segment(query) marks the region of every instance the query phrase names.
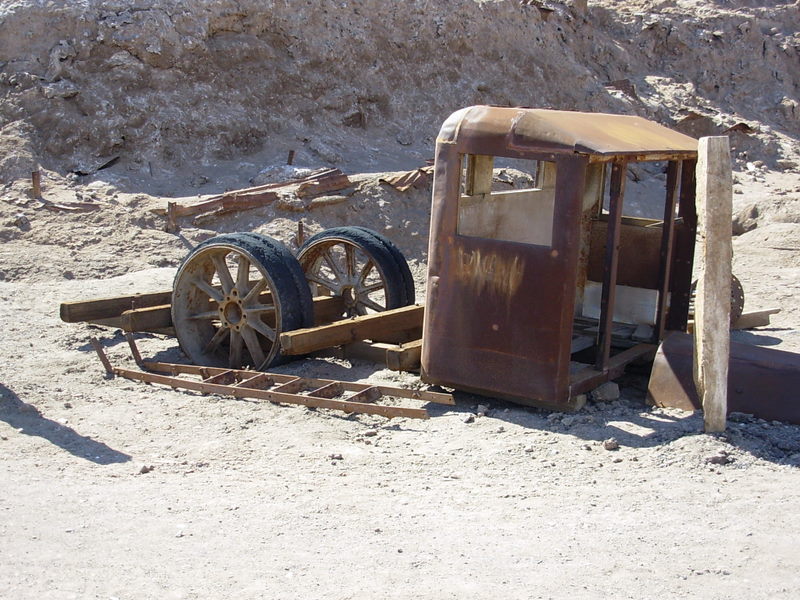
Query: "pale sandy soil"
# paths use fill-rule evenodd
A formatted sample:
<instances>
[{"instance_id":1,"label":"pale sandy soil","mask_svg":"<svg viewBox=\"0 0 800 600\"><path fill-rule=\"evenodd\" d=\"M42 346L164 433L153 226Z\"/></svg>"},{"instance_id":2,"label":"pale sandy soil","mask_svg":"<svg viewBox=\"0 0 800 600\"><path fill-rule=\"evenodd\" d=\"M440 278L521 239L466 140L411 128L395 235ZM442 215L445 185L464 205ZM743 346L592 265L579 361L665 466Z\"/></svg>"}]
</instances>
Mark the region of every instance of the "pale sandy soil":
<instances>
[{"instance_id":1,"label":"pale sandy soil","mask_svg":"<svg viewBox=\"0 0 800 600\"><path fill-rule=\"evenodd\" d=\"M121 332L59 321L59 302L170 288L176 266L193 246L218 232L257 231L291 244L300 217L309 233L344 224L369 226L392 238L408 257L423 300L429 219L430 189L395 192L370 175L355 176L352 194L339 203L299 213L271 206L167 232L155 209L248 185L264 166L282 165L291 149L300 167L338 166L349 174L416 167L432 156L436 129L451 111L472 104L522 105L637 114L699 136L730 132L736 165L735 212L757 205L756 228L734 239L734 271L746 287L746 310L780 307L770 327L735 334L735 339L800 352L800 145L798 2L590 1L587 13L571 2L553 2L555 13L518 1L296 2L138 0L133 2L0 2L0 558L0 599L331 598L614 598L795 599L800 588L800 525L795 515L800 496L800 427L739 417L725 435L703 435L701 415L651 408L644 403L644 378L621 378L622 399L608 403L592 402L577 414L553 414L458 393L456 407L430 407L430 421L391 420L185 393L106 377L87 341L98 335L115 364L133 366ZM418 386L415 375L394 373L365 362L309 360L281 367L286 372ZM140 335L142 353L175 362L184 360L173 338ZM29 172L41 165L45 203L29 196ZM654 182L627 181L632 199ZM97 207L74 213L55 208L72 202ZM480 403L490 405L488 415L467 422ZM621 448L606 451L602 441L614 437Z\"/></svg>"},{"instance_id":2,"label":"pale sandy soil","mask_svg":"<svg viewBox=\"0 0 800 600\"><path fill-rule=\"evenodd\" d=\"M87 339L100 335L114 363L132 365L121 333L58 321L59 301L169 288L175 263L204 232L188 228L179 235L165 234L147 209L164 203L147 195L109 194L100 184L77 189L95 191L103 207L87 216L38 210L21 190L3 196L3 220L27 213L31 229L1 245L8 276L0 285L3 368L0 408L0 532L3 538L0 596L10 598L361 598L494 598L641 597L794 598L800 581L796 548L800 531L790 509L800 500L800 427L755 421L733 422L725 436L703 435L701 416L646 407L640 377L622 379L622 400L606 404L591 403L576 415L551 414L489 400L490 414L467 424L464 419L484 399L460 394L455 408L431 406L430 421L341 416L337 413L211 397L105 378ZM741 335L797 350L800 330L794 294L799 282L796 251L771 249L796 242L796 224L768 223L736 240L736 270L746 286L749 307L781 306L773 327ZM302 214L310 229L333 226L360 213L371 227L401 218L428 220L426 191L400 194L365 178L364 191L326 213ZM285 371L413 386L415 377L378 369L372 363L316 360L287 365ZM291 239L297 214L261 209L229 218L222 229L268 219L271 234ZM424 224L386 229L410 257L421 285L424 272ZM174 339L142 335L142 352L169 361L183 361ZM52 182L44 194L52 201L74 201L75 189ZM767 173L770 188L798 186L797 178ZM601 442L614 436L622 445L619 451L605 451ZM725 466L705 462L722 452L733 460Z\"/></svg>"}]
</instances>

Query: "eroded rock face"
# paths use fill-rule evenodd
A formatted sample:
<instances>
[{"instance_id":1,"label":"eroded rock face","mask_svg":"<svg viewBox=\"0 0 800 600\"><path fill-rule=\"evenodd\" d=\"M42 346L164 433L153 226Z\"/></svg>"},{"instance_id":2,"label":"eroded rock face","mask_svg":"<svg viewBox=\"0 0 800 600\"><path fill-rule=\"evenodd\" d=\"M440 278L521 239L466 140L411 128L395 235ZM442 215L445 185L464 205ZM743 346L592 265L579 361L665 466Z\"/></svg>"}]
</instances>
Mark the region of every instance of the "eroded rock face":
<instances>
[{"instance_id":1,"label":"eroded rock face","mask_svg":"<svg viewBox=\"0 0 800 600\"><path fill-rule=\"evenodd\" d=\"M748 155L763 151L766 161L789 156L800 126L797 104L800 11L789 3L751 9L747 2L728 3L724 10L691 7L691 3L659 4L657 13L651 3L590 2L588 12L576 5L555 5L556 11L544 13L534 5L508 1L456 0L450 3L358 1L277 2L204 0L189 3L166 0L51 2L29 0L5 3L0 12L0 142L5 152L19 138L26 146L0 163L3 179L25 176L36 159L65 172L118 154L132 163L156 162L167 167L238 157L291 143L319 161L337 163L354 154L367 163L374 154L429 154L438 127L451 111L470 104L522 105L641 114L671 124L691 110L723 129L745 121L751 129Z\"/></svg>"}]
</instances>

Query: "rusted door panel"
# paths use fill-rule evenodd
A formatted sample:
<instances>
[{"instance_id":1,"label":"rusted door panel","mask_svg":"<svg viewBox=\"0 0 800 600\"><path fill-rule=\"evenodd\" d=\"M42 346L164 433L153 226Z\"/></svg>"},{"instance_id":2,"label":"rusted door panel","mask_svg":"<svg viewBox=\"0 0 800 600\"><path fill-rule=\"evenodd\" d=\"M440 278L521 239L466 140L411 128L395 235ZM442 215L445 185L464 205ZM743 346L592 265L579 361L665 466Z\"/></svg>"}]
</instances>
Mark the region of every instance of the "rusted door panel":
<instances>
[{"instance_id":1,"label":"rusted door panel","mask_svg":"<svg viewBox=\"0 0 800 600\"><path fill-rule=\"evenodd\" d=\"M571 329L576 283L576 264L580 244L579 233L585 159L569 157L558 160L552 247L456 235L457 207L439 205L445 197L441 193L458 182L440 180L435 184L429 267L429 290L426 307L422 366L427 380L530 403L566 406L569 400L569 364L571 336L563 334Z\"/></svg>"}]
</instances>

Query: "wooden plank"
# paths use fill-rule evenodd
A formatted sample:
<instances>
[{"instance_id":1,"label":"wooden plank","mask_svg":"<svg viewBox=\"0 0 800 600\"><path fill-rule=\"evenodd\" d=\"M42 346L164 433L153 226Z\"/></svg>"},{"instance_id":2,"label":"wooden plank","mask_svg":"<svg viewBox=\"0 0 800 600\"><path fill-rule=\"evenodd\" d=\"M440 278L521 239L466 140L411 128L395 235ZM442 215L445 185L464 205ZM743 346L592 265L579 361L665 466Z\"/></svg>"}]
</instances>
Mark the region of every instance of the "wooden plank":
<instances>
[{"instance_id":1,"label":"wooden plank","mask_svg":"<svg viewBox=\"0 0 800 600\"><path fill-rule=\"evenodd\" d=\"M126 310L118 317L90 322L111 327L119 327L128 332L172 332L171 304L162 304L155 306ZM328 324L340 318L344 308L342 297L334 296L322 296L314 298L314 316L316 325ZM104 303L112 299L104 299L90 302L100 302ZM269 293L264 293L261 298L270 298ZM209 305L213 308L216 304L212 301Z\"/></svg>"},{"instance_id":2,"label":"wooden plank","mask_svg":"<svg viewBox=\"0 0 800 600\"><path fill-rule=\"evenodd\" d=\"M172 328L171 309L170 304L156 306L124 311L120 318L121 328L127 332L141 332Z\"/></svg>"},{"instance_id":3,"label":"wooden plank","mask_svg":"<svg viewBox=\"0 0 800 600\"><path fill-rule=\"evenodd\" d=\"M333 346L343 345L350 342L384 336L393 332L407 330L422 326L424 307L414 305L363 316L359 316L348 320L338 321L328 325L303 329L282 333L279 338L284 353L290 355L304 354Z\"/></svg>"},{"instance_id":4,"label":"wooden plank","mask_svg":"<svg viewBox=\"0 0 800 600\"><path fill-rule=\"evenodd\" d=\"M421 338L422 334L422 327L416 327L409 329L405 329L374 336L376 337L370 338L375 342L380 342L395 345L408 343Z\"/></svg>"},{"instance_id":5,"label":"wooden plank","mask_svg":"<svg viewBox=\"0 0 800 600\"><path fill-rule=\"evenodd\" d=\"M373 362L386 365L387 360L387 350L397 347L395 344L376 342L357 341L342 346L341 358L351 358Z\"/></svg>"},{"instance_id":6,"label":"wooden plank","mask_svg":"<svg viewBox=\"0 0 800 600\"><path fill-rule=\"evenodd\" d=\"M397 346L386 349L386 365L389 369L397 371L408 371L420 369L421 352L422 348L422 340L418 339L413 341Z\"/></svg>"},{"instance_id":7,"label":"wooden plank","mask_svg":"<svg viewBox=\"0 0 800 600\"><path fill-rule=\"evenodd\" d=\"M770 324L770 315L779 313L781 309L779 308L772 308L763 310L747 312L742 314L738 320L732 325L732 329L740 330L744 329L748 329L756 327L766 326Z\"/></svg>"},{"instance_id":8,"label":"wooden plank","mask_svg":"<svg viewBox=\"0 0 800 600\"><path fill-rule=\"evenodd\" d=\"M730 340L731 271L732 251L731 233L732 205L732 174L729 141L727 136L699 138L697 167L698 249L700 253L698 284L695 300L694 352L694 380L703 408L705 432L722 432L726 429Z\"/></svg>"},{"instance_id":9,"label":"wooden plank","mask_svg":"<svg viewBox=\"0 0 800 600\"><path fill-rule=\"evenodd\" d=\"M62 321L73 323L77 322L94 321L119 317L125 311L133 309L150 307L167 304L171 301L172 291L165 291L97 299L86 301L67 302L60 305L60 316Z\"/></svg>"}]
</instances>

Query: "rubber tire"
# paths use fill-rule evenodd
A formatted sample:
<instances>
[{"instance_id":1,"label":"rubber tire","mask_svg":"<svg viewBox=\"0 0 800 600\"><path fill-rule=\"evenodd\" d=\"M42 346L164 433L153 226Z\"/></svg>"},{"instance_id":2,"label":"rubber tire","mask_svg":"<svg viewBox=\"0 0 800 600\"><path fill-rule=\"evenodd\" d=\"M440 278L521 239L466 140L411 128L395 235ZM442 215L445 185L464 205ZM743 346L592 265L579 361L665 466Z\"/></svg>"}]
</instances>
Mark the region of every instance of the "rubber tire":
<instances>
[{"instance_id":1,"label":"rubber tire","mask_svg":"<svg viewBox=\"0 0 800 600\"><path fill-rule=\"evenodd\" d=\"M407 306L409 302L407 291L407 287L402 270L389 248L377 238L375 233L358 227L345 226L328 229L314 235L304 242L298 253L298 259L302 267L304 257L311 247L321 242L338 239L353 243L369 256L377 266L384 277L386 300L386 310Z\"/></svg>"},{"instance_id":2,"label":"rubber tire","mask_svg":"<svg viewBox=\"0 0 800 600\"><path fill-rule=\"evenodd\" d=\"M301 327L311 327L314 323L314 318L313 299L301 265L289 248L279 241L275 239L265 235L253 232L241 232L236 235L248 236L259 241L264 241L280 248L283 263L289 268L296 287L298 291L301 311L306 316L310 315Z\"/></svg>"},{"instance_id":3,"label":"rubber tire","mask_svg":"<svg viewBox=\"0 0 800 600\"><path fill-rule=\"evenodd\" d=\"M182 333L177 330L177 321L175 317L175 288L184 269L196 255L210 246L219 245L231 246L239 249L248 255L253 261L257 261L269 277L272 291L279 309L281 320L279 333L313 325L313 303L308 285L297 285L297 272L302 273L297 260L285 245L275 239L257 234L241 233L216 235L201 243L185 257L177 271L173 285L173 322L176 326L176 336L181 347L190 359L196 361L197 355L193 356L186 343L181 341ZM266 364L258 366L263 369L285 362L287 358L278 350ZM214 362L205 358L202 362Z\"/></svg>"},{"instance_id":4,"label":"rubber tire","mask_svg":"<svg viewBox=\"0 0 800 600\"><path fill-rule=\"evenodd\" d=\"M402 275L406 294L406 305L416 304L415 283L406 258L398 247L387 237L369 228L357 226L352 226L355 228L370 234L380 241L389 251L392 255Z\"/></svg>"}]
</instances>

